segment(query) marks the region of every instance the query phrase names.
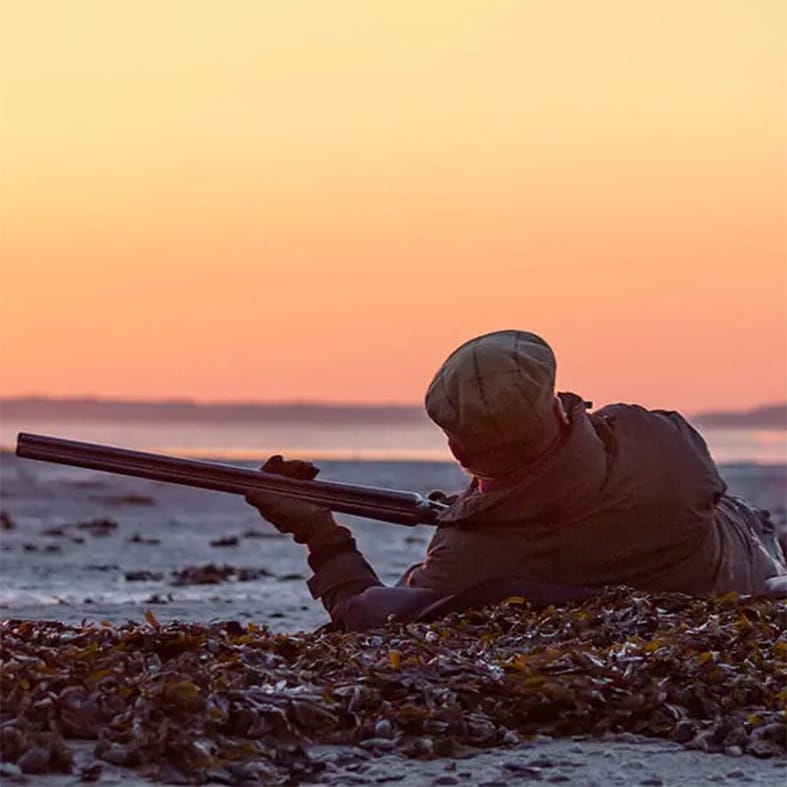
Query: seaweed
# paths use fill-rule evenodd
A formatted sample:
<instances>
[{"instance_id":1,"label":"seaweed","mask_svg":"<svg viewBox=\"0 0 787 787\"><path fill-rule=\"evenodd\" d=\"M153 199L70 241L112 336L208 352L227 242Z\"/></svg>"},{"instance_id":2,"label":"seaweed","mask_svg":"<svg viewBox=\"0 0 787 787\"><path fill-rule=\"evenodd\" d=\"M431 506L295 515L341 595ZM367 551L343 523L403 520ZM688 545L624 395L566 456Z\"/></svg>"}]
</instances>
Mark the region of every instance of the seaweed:
<instances>
[{"instance_id":1,"label":"seaweed","mask_svg":"<svg viewBox=\"0 0 787 787\"><path fill-rule=\"evenodd\" d=\"M199 566L191 566L171 572L172 577L171 584L175 586L219 584L227 581L242 582L253 581L263 577L271 576L270 572L260 568L252 568L236 567L228 565L219 565L211 563Z\"/></svg>"},{"instance_id":2,"label":"seaweed","mask_svg":"<svg viewBox=\"0 0 787 787\"><path fill-rule=\"evenodd\" d=\"M90 500L103 503L108 506L152 506L156 504L156 500L148 495L134 494L123 494L121 495L101 495L91 496Z\"/></svg>"},{"instance_id":3,"label":"seaweed","mask_svg":"<svg viewBox=\"0 0 787 787\"><path fill-rule=\"evenodd\" d=\"M212 547L233 547L239 545L239 538L236 536L229 535L231 536L220 537L209 542Z\"/></svg>"},{"instance_id":4,"label":"seaweed","mask_svg":"<svg viewBox=\"0 0 787 787\"><path fill-rule=\"evenodd\" d=\"M105 537L111 534L117 529L118 525L116 521L104 518L95 519L79 522L74 525L77 529L84 530L94 537Z\"/></svg>"},{"instance_id":5,"label":"seaweed","mask_svg":"<svg viewBox=\"0 0 787 787\"><path fill-rule=\"evenodd\" d=\"M264 781L287 783L316 778L324 764L308 754L310 744L352 744L374 753L394 751L412 758L458 755L489 747L512 746L533 735L616 737L634 734L674 740L687 747L712 752L784 757L787 753L787 605L784 601L729 595L712 599L611 588L592 601L537 610L518 597L495 607L453 615L432 624L396 624L364 633L315 632L286 635L232 621L209 625L161 622L148 610L145 624L70 626L56 622L7 620L0 629L0 747L3 759L26 773L73 770L68 739L94 739L97 760L138 769L150 777L181 783Z\"/></svg>"}]
</instances>

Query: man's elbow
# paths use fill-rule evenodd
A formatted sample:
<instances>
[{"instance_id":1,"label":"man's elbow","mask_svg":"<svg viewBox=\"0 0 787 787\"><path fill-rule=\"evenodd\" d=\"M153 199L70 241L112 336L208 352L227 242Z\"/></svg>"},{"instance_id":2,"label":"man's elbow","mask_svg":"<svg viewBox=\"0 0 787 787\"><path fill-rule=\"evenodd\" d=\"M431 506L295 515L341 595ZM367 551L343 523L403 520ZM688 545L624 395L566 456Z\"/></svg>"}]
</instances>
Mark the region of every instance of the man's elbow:
<instances>
[{"instance_id":1,"label":"man's elbow","mask_svg":"<svg viewBox=\"0 0 787 787\"><path fill-rule=\"evenodd\" d=\"M335 626L343 631L360 631L384 625L389 616L387 612L370 601L367 590L360 594L344 600L337 605L332 612L332 620Z\"/></svg>"},{"instance_id":2,"label":"man's elbow","mask_svg":"<svg viewBox=\"0 0 787 787\"><path fill-rule=\"evenodd\" d=\"M417 620L422 613L438 600L442 599L442 595L429 590L401 587L378 587L369 588L360 593L344 599L335 606L331 613L333 624L343 631L360 631L380 627L391 621L406 622Z\"/></svg>"}]
</instances>

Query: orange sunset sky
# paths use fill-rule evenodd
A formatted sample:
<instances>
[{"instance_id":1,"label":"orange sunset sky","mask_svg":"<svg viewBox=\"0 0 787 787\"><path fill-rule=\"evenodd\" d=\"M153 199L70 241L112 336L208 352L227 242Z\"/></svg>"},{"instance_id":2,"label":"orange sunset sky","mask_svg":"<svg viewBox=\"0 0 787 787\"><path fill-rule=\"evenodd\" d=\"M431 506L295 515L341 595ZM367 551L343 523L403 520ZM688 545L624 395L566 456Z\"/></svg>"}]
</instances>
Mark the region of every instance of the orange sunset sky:
<instances>
[{"instance_id":1,"label":"orange sunset sky","mask_svg":"<svg viewBox=\"0 0 787 787\"><path fill-rule=\"evenodd\" d=\"M492 328L522 327L544 334L559 355L559 384L599 403L626 400L689 410L744 407L787 399L787 111L784 48L787 4L779 0L537 1L370 0L95 0L0 2L1 160L0 394L275 401L418 402L435 367L458 342Z\"/></svg>"}]
</instances>

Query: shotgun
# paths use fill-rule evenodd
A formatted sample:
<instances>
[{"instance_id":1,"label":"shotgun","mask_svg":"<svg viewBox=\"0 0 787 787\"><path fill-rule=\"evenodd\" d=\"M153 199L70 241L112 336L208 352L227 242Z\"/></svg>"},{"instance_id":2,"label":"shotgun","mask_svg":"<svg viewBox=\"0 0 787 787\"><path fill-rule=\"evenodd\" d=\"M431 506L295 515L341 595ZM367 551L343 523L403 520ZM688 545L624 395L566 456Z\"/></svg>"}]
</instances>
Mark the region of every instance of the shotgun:
<instances>
[{"instance_id":1,"label":"shotgun","mask_svg":"<svg viewBox=\"0 0 787 787\"><path fill-rule=\"evenodd\" d=\"M436 524L437 516L446 506L414 492L387 489L329 481L292 479L279 475L232 465L195 460L29 433L19 433L17 441L16 456L192 487L243 495L250 491L263 491L298 499L325 507L335 512L360 516L400 525Z\"/></svg>"}]
</instances>

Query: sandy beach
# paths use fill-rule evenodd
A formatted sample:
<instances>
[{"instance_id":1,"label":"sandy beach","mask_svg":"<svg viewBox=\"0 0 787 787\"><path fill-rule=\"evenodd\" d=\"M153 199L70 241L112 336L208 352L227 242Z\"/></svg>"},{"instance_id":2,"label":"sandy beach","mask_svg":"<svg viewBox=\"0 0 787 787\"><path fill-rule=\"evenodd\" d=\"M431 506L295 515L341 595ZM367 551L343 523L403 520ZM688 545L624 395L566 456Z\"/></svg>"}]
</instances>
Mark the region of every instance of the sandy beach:
<instances>
[{"instance_id":1,"label":"sandy beach","mask_svg":"<svg viewBox=\"0 0 787 787\"><path fill-rule=\"evenodd\" d=\"M320 604L311 598L303 580L309 575L304 548L281 536L239 497L26 460L4 453L0 455L2 479L2 508L14 527L0 531L0 567L2 571L0 607L3 617L56 620L73 623L85 619L118 623L140 619L145 609L154 608L159 619L207 622L230 619L267 625L274 631L310 630L328 621ZM324 461L321 478L425 492L433 489L458 490L466 480L455 464L439 462L408 462ZM408 528L345 516L363 552L386 583L395 582L407 568L421 560L432 531L429 527ZM773 512L777 522L784 521L785 466L742 464L721 467L730 490ZM213 565L220 571L201 577L207 584L198 584L199 573L190 577L181 572ZM226 566L226 581L209 582L217 577ZM249 460L243 466L259 466Z\"/></svg>"},{"instance_id":2,"label":"sandy beach","mask_svg":"<svg viewBox=\"0 0 787 787\"><path fill-rule=\"evenodd\" d=\"M52 620L76 624L84 620L115 624L142 623L148 609L163 623L173 620L207 623L232 620L266 626L276 632L310 631L326 622L324 610L310 598L303 580L308 575L302 548L279 535L239 498L21 460L2 454L2 505L6 523L0 546L2 589L0 614L7 619ZM507 748L478 752L469 758L416 761L351 747L315 747L310 753L327 764L318 781L329 784L503 784L536 781L582 785L625 784L660 785L781 783L787 761L689 751L671 741L643 739L627 734L620 739L555 739L543 737L513 743ZM454 465L436 462L366 462L338 461L324 463L324 477L422 491L459 488L464 479ZM429 537L429 528L410 529L348 518L361 548L387 583L420 558ZM722 468L730 489L773 511L782 522L786 468L779 466L735 465ZM148 783L131 771L105 765L101 783ZM77 776L27 776L29 784L74 784ZM86 765L93 761L91 742L76 746L77 763ZM8 768L3 783L17 780Z\"/></svg>"},{"instance_id":3,"label":"sandy beach","mask_svg":"<svg viewBox=\"0 0 787 787\"><path fill-rule=\"evenodd\" d=\"M641 785L645 787L699 787L715 785L759 785L774 787L787 779L787 759L764 760L749 756L733 757L689 751L672 742L630 737L623 741L604 741L541 738L506 749L491 750L462 759L438 758L428 761L412 760L389 754L373 755L360 748L318 746L308 749L315 758L326 763L326 773L315 782L338 787L345 785L395 784L409 787L429 787L441 785L464 785L468 787L500 787L541 783L588 787ZM128 787L148 787L152 782L128 769L103 764L100 784ZM2 784L40 784L46 787L69 787L83 783L74 775L53 775L27 777L2 777ZM74 747L78 766L87 767L95 763L93 742L79 742Z\"/></svg>"}]
</instances>

